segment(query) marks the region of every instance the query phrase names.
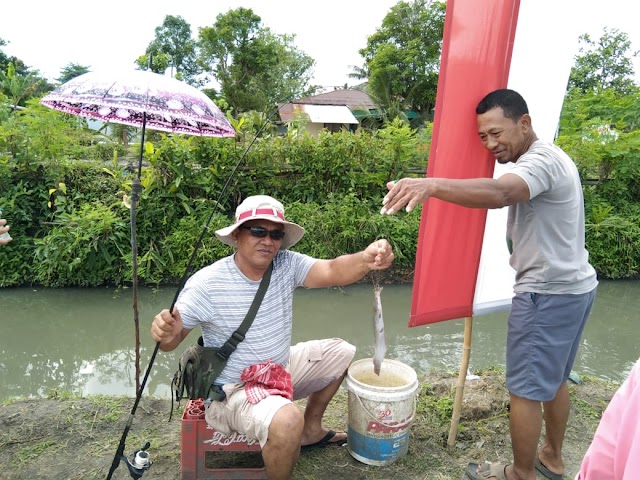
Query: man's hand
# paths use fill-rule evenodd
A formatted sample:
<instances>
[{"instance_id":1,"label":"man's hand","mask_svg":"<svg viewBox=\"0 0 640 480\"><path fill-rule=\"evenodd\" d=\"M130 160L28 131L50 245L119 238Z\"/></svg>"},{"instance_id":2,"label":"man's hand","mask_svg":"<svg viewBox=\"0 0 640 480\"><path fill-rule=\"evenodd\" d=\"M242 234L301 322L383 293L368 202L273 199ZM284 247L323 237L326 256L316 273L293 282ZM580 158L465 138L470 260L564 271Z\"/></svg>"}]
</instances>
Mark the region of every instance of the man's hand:
<instances>
[{"instance_id":1,"label":"man's hand","mask_svg":"<svg viewBox=\"0 0 640 480\"><path fill-rule=\"evenodd\" d=\"M10 227L5 224L7 223L6 219L0 219L0 235L2 235L9 232L10 228ZM8 239L0 239L0 246L5 245L12 241L14 239L10 238L6 238Z\"/></svg>"},{"instance_id":2,"label":"man's hand","mask_svg":"<svg viewBox=\"0 0 640 480\"><path fill-rule=\"evenodd\" d=\"M369 269L374 270L380 270L388 268L392 263L394 259L394 255L390 244L385 238L374 242L367 247L363 252L363 257L365 262Z\"/></svg>"},{"instance_id":3,"label":"man's hand","mask_svg":"<svg viewBox=\"0 0 640 480\"><path fill-rule=\"evenodd\" d=\"M155 341L160 343L164 351L169 351L175 349L182 340L183 322L177 308L173 308L173 316L168 309L164 309L154 317L150 331L152 337Z\"/></svg>"},{"instance_id":4,"label":"man's hand","mask_svg":"<svg viewBox=\"0 0 640 480\"><path fill-rule=\"evenodd\" d=\"M383 214L393 214L397 212L402 208L406 206L406 211L409 212L417 205L424 202L430 197L429 188L431 179L425 178L403 178L402 180L389 182L386 185L389 191L383 200L383 207L380 212Z\"/></svg>"}]
</instances>

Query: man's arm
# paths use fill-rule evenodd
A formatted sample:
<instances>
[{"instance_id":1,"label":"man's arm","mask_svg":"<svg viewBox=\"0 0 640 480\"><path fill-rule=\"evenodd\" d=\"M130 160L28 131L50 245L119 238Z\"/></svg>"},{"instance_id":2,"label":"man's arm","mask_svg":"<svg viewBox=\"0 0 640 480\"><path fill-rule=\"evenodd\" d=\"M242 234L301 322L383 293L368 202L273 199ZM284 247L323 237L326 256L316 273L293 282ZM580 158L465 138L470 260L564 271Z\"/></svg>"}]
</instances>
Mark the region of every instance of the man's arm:
<instances>
[{"instance_id":1,"label":"man's arm","mask_svg":"<svg viewBox=\"0 0 640 480\"><path fill-rule=\"evenodd\" d=\"M485 178L463 179L427 178L404 178L395 183L390 181L387 185L389 191L383 201L383 206L381 213L393 214L406 206L409 212L417 205L424 202L430 198L437 198L444 201L471 208L498 208L529 200L530 194L527 183L518 175L508 173L497 179Z\"/></svg>"},{"instance_id":2,"label":"man's arm","mask_svg":"<svg viewBox=\"0 0 640 480\"><path fill-rule=\"evenodd\" d=\"M364 251L338 257L331 260L319 260L311 267L303 285L309 288L317 288L348 285L364 277L369 271L385 269L392 264L394 257L391 246L387 240L382 239L372 243Z\"/></svg>"}]
</instances>

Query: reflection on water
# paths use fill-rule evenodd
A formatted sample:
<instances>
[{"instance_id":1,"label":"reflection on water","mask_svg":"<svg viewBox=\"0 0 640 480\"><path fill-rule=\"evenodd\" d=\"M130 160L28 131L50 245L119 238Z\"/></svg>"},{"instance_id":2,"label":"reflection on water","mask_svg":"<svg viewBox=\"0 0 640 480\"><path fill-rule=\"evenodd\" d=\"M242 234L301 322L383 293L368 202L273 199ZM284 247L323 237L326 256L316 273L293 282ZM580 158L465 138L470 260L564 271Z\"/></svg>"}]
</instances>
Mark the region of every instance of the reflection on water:
<instances>
[{"instance_id":1,"label":"reflection on water","mask_svg":"<svg viewBox=\"0 0 640 480\"><path fill-rule=\"evenodd\" d=\"M0 322L2 329L0 340L0 400L16 396L42 396L52 390L67 391L84 394L135 394L134 335L131 290L97 289L25 289L0 289ZM587 325L575 365L575 371L617 381L624 379L632 364L640 355L640 347L637 343L637 314L640 304L640 282L601 282L591 318ZM358 346L356 359L373 356L372 291L371 285L356 285L340 289L297 290L294 303L294 342L315 338L339 336ZM385 286L382 296L387 344L387 357L400 360L422 373L434 369L457 371L462 357L463 319L412 328L407 328L411 299L411 286L390 286ZM474 318L471 363L471 370L504 365L507 312ZM169 307L175 293L171 287L158 290L142 289L139 293L142 377L155 346L148 334L151 319L160 309ZM182 348L174 353L158 352L145 391L146 395L170 397L169 385ZM195 341L196 331L187 340Z\"/></svg>"}]
</instances>

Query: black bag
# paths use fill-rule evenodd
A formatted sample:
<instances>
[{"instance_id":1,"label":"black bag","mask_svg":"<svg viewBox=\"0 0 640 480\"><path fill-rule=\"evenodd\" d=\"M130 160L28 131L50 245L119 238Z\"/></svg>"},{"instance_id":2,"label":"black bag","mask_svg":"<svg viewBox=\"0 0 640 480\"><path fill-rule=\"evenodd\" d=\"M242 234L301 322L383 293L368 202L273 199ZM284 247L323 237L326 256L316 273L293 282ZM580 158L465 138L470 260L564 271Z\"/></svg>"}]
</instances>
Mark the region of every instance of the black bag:
<instances>
[{"instance_id":1,"label":"black bag","mask_svg":"<svg viewBox=\"0 0 640 480\"><path fill-rule=\"evenodd\" d=\"M200 336L196 344L188 347L182 354L179 362L178 369L174 375L172 382L172 390L175 394L175 400L179 403L185 396L185 390L187 398L192 399L202 398L206 399L217 400L211 395L214 381L220 374L226 365L228 358L224 358L224 355L219 354L222 348L208 347L203 346L203 337Z\"/></svg>"},{"instance_id":2,"label":"black bag","mask_svg":"<svg viewBox=\"0 0 640 480\"><path fill-rule=\"evenodd\" d=\"M179 403L185 396L191 400L201 398L214 401L224 400L224 393L219 386L214 385L214 382L224 369L230 356L236 349L239 343L244 340L246 333L253 321L268 287L273 267L272 262L263 276L255 297L243 322L222 347L204 347L203 336L199 337L197 343L188 347L181 356L178 367L171 383L172 397L171 418L173 410L174 399Z\"/></svg>"}]
</instances>

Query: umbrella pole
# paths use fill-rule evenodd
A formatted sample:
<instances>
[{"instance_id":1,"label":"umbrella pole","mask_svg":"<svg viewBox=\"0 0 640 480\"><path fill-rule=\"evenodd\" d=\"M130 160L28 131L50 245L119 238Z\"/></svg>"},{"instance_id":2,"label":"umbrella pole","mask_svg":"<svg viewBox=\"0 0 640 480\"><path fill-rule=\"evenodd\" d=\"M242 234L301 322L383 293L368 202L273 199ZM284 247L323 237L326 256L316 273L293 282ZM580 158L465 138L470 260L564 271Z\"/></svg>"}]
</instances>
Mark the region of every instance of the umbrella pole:
<instances>
[{"instance_id":1,"label":"umbrella pole","mask_svg":"<svg viewBox=\"0 0 640 480\"><path fill-rule=\"evenodd\" d=\"M132 260L132 280L133 302L134 323L135 333L135 365L136 391L140 390L140 346L139 323L138 298L138 266L137 257L138 253L137 249L136 226L136 205L140 196L141 189L140 178L135 178L132 183L131 206L130 212L131 232Z\"/></svg>"},{"instance_id":2,"label":"umbrella pole","mask_svg":"<svg viewBox=\"0 0 640 480\"><path fill-rule=\"evenodd\" d=\"M138 174L132 183L131 206L130 214L131 220L131 235L132 257L132 279L133 301L135 340L135 365L136 391L140 391L140 344L139 321L138 298L138 269L137 254L136 213L136 208L140 198L142 189L140 181L146 128L146 113L143 111L143 121L139 157Z\"/></svg>"},{"instance_id":3,"label":"umbrella pole","mask_svg":"<svg viewBox=\"0 0 640 480\"><path fill-rule=\"evenodd\" d=\"M457 434L457 430L461 413L462 404L464 389L468 368L471 348L472 326L473 317L466 317L464 327L464 340L463 355L458 378L451 422L447 443L448 448L452 448L454 447Z\"/></svg>"},{"instance_id":4,"label":"umbrella pole","mask_svg":"<svg viewBox=\"0 0 640 480\"><path fill-rule=\"evenodd\" d=\"M141 137L141 141L139 154L138 175L137 175L139 180L141 177L141 173L143 157L145 137L146 127L146 112L143 112L143 119Z\"/></svg>"}]
</instances>

